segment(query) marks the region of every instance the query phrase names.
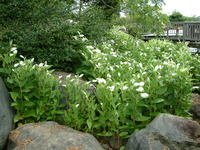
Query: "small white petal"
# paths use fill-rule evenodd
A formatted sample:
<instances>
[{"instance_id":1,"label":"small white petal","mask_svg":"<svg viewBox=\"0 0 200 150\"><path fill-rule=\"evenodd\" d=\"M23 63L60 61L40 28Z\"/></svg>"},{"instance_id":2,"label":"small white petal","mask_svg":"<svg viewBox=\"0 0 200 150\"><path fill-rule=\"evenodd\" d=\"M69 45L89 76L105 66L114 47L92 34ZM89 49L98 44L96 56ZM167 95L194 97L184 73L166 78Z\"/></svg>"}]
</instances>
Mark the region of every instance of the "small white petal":
<instances>
[{"instance_id":1,"label":"small white petal","mask_svg":"<svg viewBox=\"0 0 200 150\"><path fill-rule=\"evenodd\" d=\"M142 87L140 87L135 90L139 92L145 91L144 90L144 88Z\"/></svg>"},{"instance_id":2,"label":"small white petal","mask_svg":"<svg viewBox=\"0 0 200 150\"><path fill-rule=\"evenodd\" d=\"M123 86L122 90L125 90L129 88L127 86Z\"/></svg>"},{"instance_id":3,"label":"small white petal","mask_svg":"<svg viewBox=\"0 0 200 150\"><path fill-rule=\"evenodd\" d=\"M142 93L139 95L143 98L148 98L150 96L146 93Z\"/></svg>"}]
</instances>

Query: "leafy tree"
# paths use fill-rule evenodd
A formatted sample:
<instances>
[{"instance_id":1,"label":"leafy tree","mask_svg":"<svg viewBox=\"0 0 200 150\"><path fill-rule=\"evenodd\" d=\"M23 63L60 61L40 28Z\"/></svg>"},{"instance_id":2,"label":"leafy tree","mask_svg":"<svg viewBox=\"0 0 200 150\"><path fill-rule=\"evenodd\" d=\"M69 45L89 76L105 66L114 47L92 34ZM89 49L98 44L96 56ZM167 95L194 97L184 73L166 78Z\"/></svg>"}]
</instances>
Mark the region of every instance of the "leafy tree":
<instances>
[{"instance_id":1,"label":"leafy tree","mask_svg":"<svg viewBox=\"0 0 200 150\"><path fill-rule=\"evenodd\" d=\"M62 70L70 71L74 70L79 63L81 58L79 52L80 50L84 49L84 44L80 41L76 40L72 37L78 35L79 28L77 24L71 20L73 13L73 8L71 7L74 1L63 2L58 0L20 0L22 1L14 0L10 0L8 1L0 1L0 18L2 22L0 26L0 38L2 42L7 43L12 40L17 46L20 54L30 58L34 57L36 62L41 62L48 61L48 63L53 65L54 68L64 69Z\"/></svg>"},{"instance_id":2,"label":"leafy tree","mask_svg":"<svg viewBox=\"0 0 200 150\"><path fill-rule=\"evenodd\" d=\"M178 11L174 11L170 16L169 14L169 19L171 22L180 21L198 21L198 18L194 16L193 17L189 17L185 16L179 12Z\"/></svg>"}]
</instances>

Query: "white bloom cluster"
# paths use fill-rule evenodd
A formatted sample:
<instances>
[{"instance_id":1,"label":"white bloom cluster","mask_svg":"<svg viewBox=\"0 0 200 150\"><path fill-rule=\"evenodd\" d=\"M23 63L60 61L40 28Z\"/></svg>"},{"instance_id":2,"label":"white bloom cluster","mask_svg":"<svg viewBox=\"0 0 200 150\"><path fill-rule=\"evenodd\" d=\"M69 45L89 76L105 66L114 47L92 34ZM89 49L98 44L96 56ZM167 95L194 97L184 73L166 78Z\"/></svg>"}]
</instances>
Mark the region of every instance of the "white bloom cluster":
<instances>
[{"instance_id":1,"label":"white bloom cluster","mask_svg":"<svg viewBox=\"0 0 200 150\"><path fill-rule=\"evenodd\" d=\"M142 87L140 87L136 89L136 91L141 92L145 91L144 90L144 88Z\"/></svg>"},{"instance_id":2,"label":"white bloom cluster","mask_svg":"<svg viewBox=\"0 0 200 150\"><path fill-rule=\"evenodd\" d=\"M143 98L148 98L149 96L150 95L146 93L142 93L139 95Z\"/></svg>"},{"instance_id":3,"label":"white bloom cluster","mask_svg":"<svg viewBox=\"0 0 200 150\"><path fill-rule=\"evenodd\" d=\"M15 55L16 53L17 55L17 48L16 47L12 47L10 50L12 53L8 56L12 56L11 57Z\"/></svg>"},{"instance_id":4,"label":"white bloom cluster","mask_svg":"<svg viewBox=\"0 0 200 150\"><path fill-rule=\"evenodd\" d=\"M108 86L107 89L109 89L111 92L114 91L115 87L116 86Z\"/></svg>"},{"instance_id":5,"label":"white bloom cluster","mask_svg":"<svg viewBox=\"0 0 200 150\"><path fill-rule=\"evenodd\" d=\"M134 86L144 86L144 82L142 82L136 83L138 82L134 83Z\"/></svg>"},{"instance_id":6,"label":"white bloom cluster","mask_svg":"<svg viewBox=\"0 0 200 150\"><path fill-rule=\"evenodd\" d=\"M102 78L96 78L96 80L92 80L92 82L95 82L102 83L106 84L106 80Z\"/></svg>"}]
</instances>

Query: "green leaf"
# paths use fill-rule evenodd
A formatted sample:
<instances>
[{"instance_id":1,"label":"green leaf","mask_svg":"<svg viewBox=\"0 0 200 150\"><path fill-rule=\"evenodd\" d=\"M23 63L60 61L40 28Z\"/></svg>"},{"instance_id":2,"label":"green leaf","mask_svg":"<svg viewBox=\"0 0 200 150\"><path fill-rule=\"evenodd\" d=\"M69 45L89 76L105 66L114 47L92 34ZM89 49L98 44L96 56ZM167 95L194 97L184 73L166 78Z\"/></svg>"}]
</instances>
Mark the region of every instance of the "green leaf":
<instances>
[{"instance_id":1,"label":"green leaf","mask_svg":"<svg viewBox=\"0 0 200 150\"><path fill-rule=\"evenodd\" d=\"M33 110L29 110L24 113L24 117L36 117L36 113L35 110L31 109Z\"/></svg>"},{"instance_id":2,"label":"green leaf","mask_svg":"<svg viewBox=\"0 0 200 150\"><path fill-rule=\"evenodd\" d=\"M128 134L128 132L122 132L118 135L121 137L127 136Z\"/></svg>"},{"instance_id":3,"label":"green leaf","mask_svg":"<svg viewBox=\"0 0 200 150\"><path fill-rule=\"evenodd\" d=\"M11 98L14 100L12 101L16 101L19 94L20 93L14 92L10 92Z\"/></svg>"},{"instance_id":4,"label":"green leaf","mask_svg":"<svg viewBox=\"0 0 200 150\"><path fill-rule=\"evenodd\" d=\"M104 133L99 133L96 135L101 136L113 136L114 133L112 132L102 132Z\"/></svg>"},{"instance_id":5,"label":"green leaf","mask_svg":"<svg viewBox=\"0 0 200 150\"><path fill-rule=\"evenodd\" d=\"M64 114L64 111L62 110L56 110L56 112L54 113L59 114Z\"/></svg>"},{"instance_id":6,"label":"green leaf","mask_svg":"<svg viewBox=\"0 0 200 150\"><path fill-rule=\"evenodd\" d=\"M23 104L25 106L30 106L28 107L33 106L36 104L31 101L24 101Z\"/></svg>"},{"instance_id":7,"label":"green leaf","mask_svg":"<svg viewBox=\"0 0 200 150\"><path fill-rule=\"evenodd\" d=\"M150 117L145 116L142 116L138 117L134 120L137 121L146 121L150 119Z\"/></svg>"},{"instance_id":8,"label":"green leaf","mask_svg":"<svg viewBox=\"0 0 200 150\"><path fill-rule=\"evenodd\" d=\"M6 72L4 68L0 68L0 73L6 73Z\"/></svg>"},{"instance_id":9,"label":"green leaf","mask_svg":"<svg viewBox=\"0 0 200 150\"><path fill-rule=\"evenodd\" d=\"M19 104L15 102L13 102L12 101L11 106L17 106Z\"/></svg>"},{"instance_id":10,"label":"green leaf","mask_svg":"<svg viewBox=\"0 0 200 150\"><path fill-rule=\"evenodd\" d=\"M158 91L157 93L160 95L162 95L166 93L167 91L167 87L161 87Z\"/></svg>"},{"instance_id":11,"label":"green leaf","mask_svg":"<svg viewBox=\"0 0 200 150\"><path fill-rule=\"evenodd\" d=\"M20 119L20 115L18 114L17 113L14 117L14 123L18 122Z\"/></svg>"},{"instance_id":12,"label":"green leaf","mask_svg":"<svg viewBox=\"0 0 200 150\"><path fill-rule=\"evenodd\" d=\"M164 101L165 101L165 100L161 98L158 98L151 101L151 103L155 104L160 103Z\"/></svg>"},{"instance_id":13,"label":"green leaf","mask_svg":"<svg viewBox=\"0 0 200 150\"><path fill-rule=\"evenodd\" d=\"M92 122L89 118L86 122L89 129L93 128L92 127Z\"/></svg>"}]
</instances>

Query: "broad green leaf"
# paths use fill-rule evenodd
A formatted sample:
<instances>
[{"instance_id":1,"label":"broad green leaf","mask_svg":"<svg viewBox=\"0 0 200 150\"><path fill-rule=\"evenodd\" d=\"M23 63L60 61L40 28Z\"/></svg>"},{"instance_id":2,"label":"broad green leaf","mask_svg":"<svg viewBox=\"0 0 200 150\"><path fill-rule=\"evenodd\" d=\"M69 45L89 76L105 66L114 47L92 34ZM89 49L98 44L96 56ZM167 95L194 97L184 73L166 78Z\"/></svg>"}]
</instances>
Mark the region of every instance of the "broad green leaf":
<instances>
[{"instance_id":1,"label":"broad green leaf","mask_svg":"<svg viewBox=\"0 0 200 150\"><path fill-rule=\"evenodd\" d=\"M62 110L56 110L56 112L54 113L59 114L64 114L64 111Z\"/></svg>"},{"instance_id":2,"label":"broad green leaf","mask_svg":"<svg viewBox=\"0 0 200 150\"><path fill-rule=\"evenodd\" d=\"M146 121L150 119L150 117L145 116L142 116L138 117L134 120L137 121Z\"/></svg>"},{"instance_id":3,"label":"broad green leaf","mask_svg":"<svg viewBox=\"0 0 200 150\"><path fill-rule=\"evenodd\" d=\"M92 122L89 118L86 122L89 129L93 128L92 127Z\"/></svg>"},{"instance_id":4,"label":"broad green leaf","mask_svg":"<svg viewBox=\"0 0 200 150\"><path fill-rule=\"evenodd\" d=\"M10 92L11 98L14 100L12 101L16 101L19 95L19 93L17 92Z\"/></svg>"},{"instance_id":5,"label":"broad green leaf","mask_svg":"<svg viewBox=\"0 0 200 150\"><path fill-rule=\"evenodd\" d=\"M23 104L25 106L34 106L36 104L31 101L24 101Z\"/></svg>"},{"instance_id":6,"label":"broad green leaf","mask_svg":"<svg viewBox=\"0 0 200 150\"><path fill-rule=\"evenodd\" d=\"M160 95L162 95L166 93L167 91L167 87L161 87L158 91L157 93Z\"/></svg>"},{"instance_id":7,"label":"broad green leaf","mask_svg":"<svg viewBox=\"0 0 200 150\"><path fill-rule=\"evenodd\" d=\"M128 132L122 132L118 135L121 137L125 137L124 136L128 135Z\"/></svg>"},{"instance_id":8,"label":"broad green leaf","mask_svg":"<svg viewBox=\"0 0 200 150\"><path fill-rule=\"evenodd\" d=\"M17 113L14 117L14 121L15 123L19 121L20 119L20 115L18 114Z\"/></svg>"},{"instance_id":9,"label":"broad green leaf","mask_svg":"<svg viewBox=\"0 0 200 150\"><path fill-rule=\"evenodd\" d=\"M36 117L36 114L35 110L29 110L24 113L24 117Z\"/></svg>"},{"instance_id":10,"label":"broad green leaf","mask_svg":"<svg viewBox=\"0 0 200 150\"><path fill-rule=\"evenodd\" d=\"M165 101L165 100L161 98L158 98L151 101L151 103L155 104L160 103L164 101Z\"/></svg>"},{"instance_id":11,"label":"broad green leaf","mask_svg":"<svg viewBox=\"0 0 200 150\"><path fill-rule=\"evenodd\" d=\"M96 135L101 136L113 136L114 133L112 132L105 132L103 133L99 133Z\"/></svg>"},{"instance_id":12,"label":"broad green leaf","mask_svg":"<svg viewBox=\"0 0 200 150\"><path fill-rule=\"evenodd\" d=\"M12 101L11 106L17 106L19 104L15 102L13 102Z\"/></svg>"}]
</instances>

